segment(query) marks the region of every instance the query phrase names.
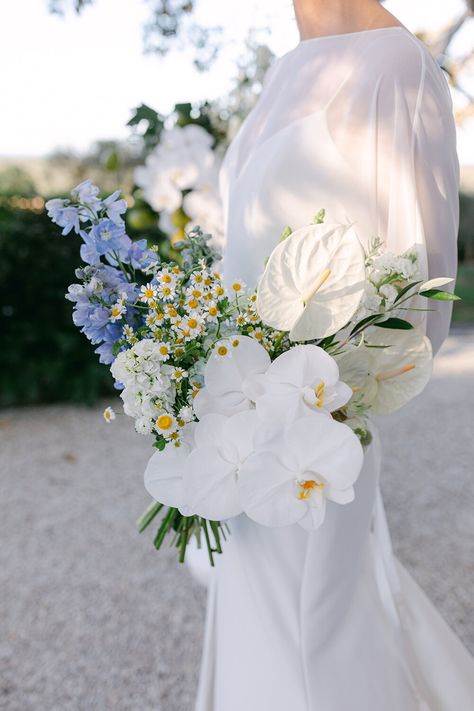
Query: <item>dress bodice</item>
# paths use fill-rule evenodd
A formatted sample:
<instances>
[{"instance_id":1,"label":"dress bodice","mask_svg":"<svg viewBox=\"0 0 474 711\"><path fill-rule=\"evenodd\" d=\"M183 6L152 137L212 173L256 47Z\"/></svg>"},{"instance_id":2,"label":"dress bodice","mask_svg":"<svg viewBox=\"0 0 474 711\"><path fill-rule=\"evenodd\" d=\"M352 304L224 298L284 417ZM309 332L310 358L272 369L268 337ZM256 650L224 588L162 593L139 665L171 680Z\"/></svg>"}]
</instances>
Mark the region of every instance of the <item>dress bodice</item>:
<instances>
[{"instance_id":1,"label":"dress bodice","mask_svg":"<svg viewBox=\"0 0 474 711\"><path fill-rule=\"evenodd\" d=\"M458 209L459 168L451 96L443 73L424 44L403 27L390 27L305 40L273 63L266 77L263 92L227 152L219 178L224 206L226 241L223 267L226 280L241 278L251 287L255 286L268 256L287 225L294 229L309 223L320 208L326 208L326 222L355 222L355 229L364 245L377 235L384 240L387 250L400 253L416 245L425 275L455 276L456 264L456 241L459 216ZM449 306L445 305L430 319L429 332L437 348L446 335L450 314Z\"/></svg>"}]
</instances>

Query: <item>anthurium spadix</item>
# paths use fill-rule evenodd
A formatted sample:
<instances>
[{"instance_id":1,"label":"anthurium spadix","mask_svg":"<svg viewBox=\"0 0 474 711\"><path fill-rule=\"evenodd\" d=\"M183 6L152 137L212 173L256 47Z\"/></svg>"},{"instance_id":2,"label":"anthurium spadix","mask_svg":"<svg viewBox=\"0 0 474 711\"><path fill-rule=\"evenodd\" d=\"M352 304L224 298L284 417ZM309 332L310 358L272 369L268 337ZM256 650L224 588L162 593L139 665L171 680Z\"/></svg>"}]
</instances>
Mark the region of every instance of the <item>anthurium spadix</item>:
<instances>
[{"instance_id":1,"label":"anthurium spadix","mask_svg":"<svg viewBox=\"0 0 474 711\"><path fill-rule=\"evenodd\" d=\"M263 374L270 365L270 357L266 350L254 339L244 335L236 334L227 338L216 345L205 367L204 374L205 387L194 398L193 406L197 417L201 419L205 414L218 413L229 416L250 408L255 396L256 376Z\"/></svg>"},{"instance_id":2,"label":"anthurium spadix","mask_svg":"<svg viewBox=\"0 0 474 711\"><path fill-rule=\"evenodd\" d=\"M422 391L429 381L432 370L432 348L429 339L417 331L382 330L378 329L356 348L337 357L341 377L348 383L374 414L388 414L399 409Z\"/></svg>"},{"instance_id":3,"label":"anthurium spadix","mask_svg":"<svg viewBox=\"0 0 474 711\"><path fill-rule=\"evenodd\" d=\"M268 449L263 448L251 454L241 466L238 483L243 509L250 518L265 526L276 527L297 523L308 530L317 528L323 523L327 500L340 504L350 503L354 497L353 486L361 470L363 462L363 449L357 437L350 428L328 417L313 414L296 420L283 432L279 443Z\"/></svg>"},{"instance_id":4,"label":"anthurium spadix","mask_svg":"<svg viewBox=\"0 0 474 711\"><path fill-rule=\"evenodd\" d=\"M298 229L276 247L271 254L259 284L257 294L257 309L262 321L279 330L288 331L291 339L295 341L305 341L332 335L347 324L357 309L364 291L365 277L365 252L352 225L321 223Z\"/></svg>"}]
</instances>

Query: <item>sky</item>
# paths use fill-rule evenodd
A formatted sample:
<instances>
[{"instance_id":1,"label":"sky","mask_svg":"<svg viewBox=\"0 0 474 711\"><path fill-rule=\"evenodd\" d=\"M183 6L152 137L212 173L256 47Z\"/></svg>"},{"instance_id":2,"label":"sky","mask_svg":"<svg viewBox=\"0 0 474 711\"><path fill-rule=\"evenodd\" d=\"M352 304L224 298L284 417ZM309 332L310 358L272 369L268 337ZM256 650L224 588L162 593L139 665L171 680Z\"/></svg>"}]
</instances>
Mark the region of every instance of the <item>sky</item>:
<instances>
[{"instance_id":1,"label":"sky","mask_svg":"<svg viewBox=\"0 0 474 711\"><path fill-rule=\"evenodd\" d=\"M143 102L166 114L177 101L196 101L225 95L235 74L235 62L250 27L271 27L271 34L262 35L278 56L297 45L298 35L290 0L199 0L197 18L211 25L222 24L226 29L227 47L210 72L202 74L192 68L193 50L174 51L165 58L143 54L142 26L149 13L146 0L98 0L79 17L70 12L63 18L48 13L48 0L3 0L0 7L0 73L3 101L0 117L0 156L34 157L45 155L57 147L85 151L95 139L125 139L129 134L126 124L133 108ZM422 26L434 29L462 11L464 7L462 0L387 0L385 6L413 31ZM474 119L458 132L458 149L462 163L474 164ZM457 50L474 45L474 17L459 39Z\"/></svg>"}]
</instances>

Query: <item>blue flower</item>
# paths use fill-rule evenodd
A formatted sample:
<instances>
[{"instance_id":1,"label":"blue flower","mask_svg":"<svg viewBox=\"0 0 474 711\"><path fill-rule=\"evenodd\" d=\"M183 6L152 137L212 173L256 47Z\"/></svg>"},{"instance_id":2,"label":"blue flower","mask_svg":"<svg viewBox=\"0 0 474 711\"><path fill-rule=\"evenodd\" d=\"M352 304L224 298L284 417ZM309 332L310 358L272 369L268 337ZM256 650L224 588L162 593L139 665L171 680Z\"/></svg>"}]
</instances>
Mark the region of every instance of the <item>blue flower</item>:
<instances>
[{"instance_id":1,"label":"blue flower","mask_svg":"<svg viewBox=\"0 0 474 711\"><path fill-rule=\"evenodd\" d=\"M127 211L127 206L125 199L118 199L122 191L116 191L108 197L103 201L103 204L106 209L106 213L109 219L113 221L116 225L123 225L123 220L120 216Z\"/></svg>"},{"instance_id":2,"label":"blue flower","mask_svg":"<svg viewBox=\"0 0 474 711\"><path fill-rule=\"evenodd\" d=\"M93 245L99 255L104 255L111 252L119 252L124 246L128 246L128 240L130 239L125 233L123 225L119 226L109 219L104 219L93 227L90 233L84 238L89 245Z\"/></svg>"},{"instance_id":3,"label":"blue flower","mask_svg":"<svg viewBox=\"0 0 474 711\"><path fill-rule=\"evenodd\" d=\"M128 251L126 262L131 264L134 269L142 269L147 267L152 263L156 261L157 255L151 250L147 250L147 243L146 238L132 243Z\"/></svg>"},{"instance_id":4,"label":"blue flower","mask_svg":"<svg viewBox=\"0 0 474 711\"><path fill-rule=\"evenodd\" d=\"M73 200L85 205L86 205L94 211L98 211L102 206L101 200L97 197L100 191L98 187L94 185L90 179L87 179L72 189L71 194Z\"/></svg>"},{"instance_id":5,"label":"blue flower","mask_svg":"<svg viewBox=\"0 0 474 711\"><path fill-rule=\"evenodd\" d=\"M63 228L62 233L63 237L67 235L73 230L78 234L80 231L80 216L77 208L69 206L61 207L57 206L49 207L52 213L49 213L52 220L59 226Z\"/></svg>"}]
</instances>

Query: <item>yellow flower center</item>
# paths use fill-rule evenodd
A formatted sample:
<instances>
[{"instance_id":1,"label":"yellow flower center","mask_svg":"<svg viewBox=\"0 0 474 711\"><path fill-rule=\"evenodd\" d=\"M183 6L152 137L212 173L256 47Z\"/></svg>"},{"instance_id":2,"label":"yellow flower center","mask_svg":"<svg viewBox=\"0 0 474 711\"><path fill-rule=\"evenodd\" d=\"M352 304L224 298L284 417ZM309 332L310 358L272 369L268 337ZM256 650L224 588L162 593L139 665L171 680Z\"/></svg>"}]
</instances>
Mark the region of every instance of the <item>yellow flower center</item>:
<instances>
[{"instance_id":1,"label":"yellow flower center","mask_svg":"<svg viewBox=\"0 0 474 711\"><path fill-rule=\"evenodd\" d=\"M169 415L161 415L157 420L157 425L159 429L165 430L169 429L172 425L173 424L173 420L171 416Z\"/></svg>"},{"instance_id":2,"label":"yellow flower center","mask_svg":"<svg viewBox=\"0 0 474 711\"><path fill-rule=\"evenodd\" d=\"M210 316L216 316L218 312L217 308L215 307L209 307L208 312Z\"/></svg>"},{"instance_id":3,"label":"yellow flower center","mask_svg":"<svg viewBox=\"0 0 474 711\"><path fill-rule=\"evenodd\" d=\"M167 355L168 353L168 347L164 345L162 345L161 347L160 345L159 351L161 355Z\"/></svg>"},{"instance_id":4,"label":"yellow flower center","mask_svg":"<svg viewBox=\"0 0 474 711\"><path fill-rule=\"evenodd\" d=\"M188 303L189 306L194 309L198 307L199 305L198 301L197 300L193 298L194 299L190 299Z\"/></svg>"},{"instance_id":5,"label":"yellow flower center","mask_svg":"<svg viewBox=\"0 0 474 711\"><path fill-rule=\"evenodd\" d=\"M232 289L237 292L239 292L240 291L242 287L240 286L242 285L237 282L232 285Z\"/></svg>"},{"instance_id":6,"label":"yellow flower center","mask_svg":"<svg viewBox=\"0 0 474 711\"><path fill-rule=\"evenodd\" d=\"M154 296L154 290L152 289L145 289L144 296L148 299L152 299Z\"/></svg>"},{"instance_id":7,"label":"yellow flower center","mask_svg":"<svg viewBox=\"0 0 474 711\"><path fill-rule=\"evenodd\" d=\"M162 291L163 295L168 296L171 294L171 289L168 287L164 287Z\"/></svg>"},{"instance_id":8,"label":"yellow flower center","mask_svg":"<svg viewBox=\"0 0 474 711\"><path fill-rule=\"evenodd\" d=\"M167 283L168 284L172 282L172 277L168 274L163 274L161 278L163 283Z\"/></svg>"},{"instance_id":9,"label":"yellow flower center","mask_svg":"<svg viewBox=\"0 0 474 711\"><path fill-rule=\"evenodd\" d=\"M240 343L241 342L237 339L234 339L232 343L233 347L238 347Z\"/></svg>"},{"instance_id":10,"label":"yellow flower center","mask_svg":"<svg viewBox=\"0 0 474 711\"><path fill-rule=\"evenodd\" d=\"M198 325L198 323L196 319L190 318L187 322L188 327L191 329L195 329Z\"/></svg>"},{"instance_id":11,"label":"yellow flower center","mask_svg":"<svg viewBox=\"0 0 474 711\"><path fill-rule=\"evenodd\" d=\"M120 315L121 311L119 307L114 307L111 312L113 317L116 317Z\"/></svg>"},{"instance_id":12,"label":"yellow flower center","mask_svg":"<svg viewBox=\"0 0 474 711\"><path fill-rule=\"evenodd\" d=\"M228 352L228 348L226 346L222 345L218 347L217 351L219 356L226 356Z\"/></svg>"},{"instance_id":13,"label":"yellow flower center","mask_svg":"<svg viewBox=\"0 0 474 711\"><path fill-rule=\"evenodd\" d=\"M320 408L324 406L324 402L325 386L324 382L321 382L315 389L314 391L316 399L316 405L319 409Z\"/></svg>"},{"instance_id":14,"label":"yellow flower center","mask_svg":"<svg viewBox=\"0 0 474 711\"><path fill-rule=\"evenodd\" d=\"M323 489L325 485L321 482L317 482L314 480L307 480L298 483L299 491L297 498L300 500L306 500L310 498L311 494L314 489Z\"/></svg>"},{"instance_id":15,"label":"yellow flower center","mask_svg":"<svg viewBox=\"0 0 474 711\"><path fill-rule=\"evenodd\" d=\"M194 279L195 281L195 283L201 283L203 282L203 278L202 275L198 275L200 274L196 275Z\"/></svg>"},{"instance_id":16,"label":"yellow flower center","mask_svg":"<svg viewBox=\"0 0 474 711\"><path fill-rule=\"evenodd\" d=\"M197 299L202 296L202 291L198 290L200 289L195 289L192 291L192 295Z\"/></svg>"}]
</instances>

